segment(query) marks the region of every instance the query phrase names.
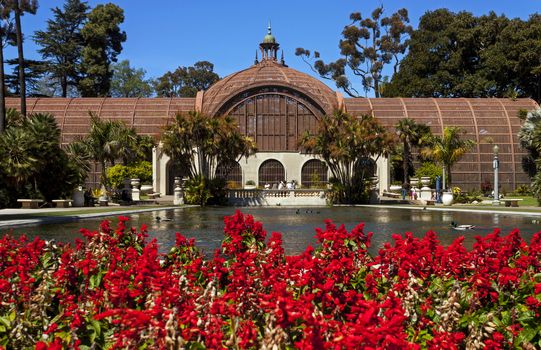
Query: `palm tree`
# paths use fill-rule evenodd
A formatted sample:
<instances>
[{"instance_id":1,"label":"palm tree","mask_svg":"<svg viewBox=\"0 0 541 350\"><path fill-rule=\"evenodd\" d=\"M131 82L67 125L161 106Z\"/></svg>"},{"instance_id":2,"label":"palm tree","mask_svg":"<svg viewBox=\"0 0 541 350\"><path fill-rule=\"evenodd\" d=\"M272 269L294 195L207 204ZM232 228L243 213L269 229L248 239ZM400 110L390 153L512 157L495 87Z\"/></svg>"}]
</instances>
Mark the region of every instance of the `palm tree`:
<instances>
[{"instance_id":1,"label":"palm tree","mask_svg":"<svg viewBox=\"0 0 541 350\"><path fill-rule=\"evenodd\" d=\"M403 146L403 161L402 159L403 169L404 183L408 183L410 173L409 171L412 167L412 147L420 147L430 139L431 133L430 127L428 125L416 123L413 119L405 118L400 120L396 126L396 132L400 141L402 142Z\"/></svg>"},{"instance_id":2,"label":"palm tree","mask_svg":"<svg viewBox=\"0 0 541 350\"><path fill-rule=\"evenodd\" d=\"M2 160L2 170L6 177L10 185L18 191L31 177L36 171L41 161L39 157L35 155L35 138L25 130L18 128L7 128L0 138L0 157Z\"/></svg>"},{"instance_id":3,"label":"palm tree","mask_svg":"<svg viewBox=\"0 0 541 350\"><path fill-rule=\"evenodd\" d=\"M442 136L436 136L432 137L430 146L426 147L421 150L421 155L431 158L440 163L444 166L444 178L446 172L448 179L448 187L451 187L452 182L451 167L465 154L475 145L475 141L471 140L463 140L460 136L465 133L460 127L444 127ZM445 180L443 186L445 187Z\"/></svg>"},{"instance_id":4,"label":"palm tree","mask_svg":"<svg viewBox=\"0 0 541 350\"><path fill-rule=\"evenodd\" d=\"M36 13L38 6L37 0L5 0L4 13L8 13L8 11L12 11L14 15L15 19L16 34L18 53L19 85L21 104L21 114L26 115L26 89L24 67L25 67L23 49L23 35L21 25L21 17L26 12L33 14Z\"/></svg>"},{"instance_id":5,"label":"palm tree","mask_svg":"<svg viewBox=\"0 0 541 350\"><path fill-rule=\"evenodd\" d=\"M176 164L186 169L192 179L199 176L209 179L213 178L218 164L229 164L238 160L243 156L247 157L255 151L255 145L251 139L241 134L239 128L232 117L210 117L198 112L192 111L185 114L178 114L171 125L167 126L161 138L162 152L171 157Z\"/></svg>"},{"instance_id":6,"label":"palm tree","mask_svg":"<svg viewBox=\"0 0 541 350\"><path fill-rule=\"evenodd\" d=\"M84 141L89 154L94 161L100 164L101 168L101 173L100 182L103 184L106 180L106 163L112 159L114 163L115 155L115 149L117 146L117 142L113 137L115 123L108 120L101 120L97 115L91 114L90 126L90 130Z\"/></svg>"},{"instance_id":7,"label":"palm tree","mask_svg":"<svg viewBox=\"0 0 541 350\"><path fill-rule=\"evenodd\" d=\"M361 181L365 167L359 166L359 160L369 158L377 158L381 156L387 156L394 145L395 138L369 114L357 117L341 111L335 111L332 116L326 115L320 118L316 133L305 132L299 143L304 152L317 155L325 162L334 177L339 183L341 187L339 195L340 201L351 203L357 201L362 189Z\"/></svg>"}]
</instances>

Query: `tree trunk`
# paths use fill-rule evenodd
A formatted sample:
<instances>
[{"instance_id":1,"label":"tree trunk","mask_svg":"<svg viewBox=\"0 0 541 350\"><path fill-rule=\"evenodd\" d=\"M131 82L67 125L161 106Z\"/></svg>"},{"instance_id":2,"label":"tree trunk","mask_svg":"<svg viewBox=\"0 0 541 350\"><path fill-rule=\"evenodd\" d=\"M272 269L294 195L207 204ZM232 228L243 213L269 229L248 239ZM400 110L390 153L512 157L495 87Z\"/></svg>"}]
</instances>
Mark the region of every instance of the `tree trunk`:
<instances>
[{"instance_id":1,"label":"tree trunk","mask_svg":"<svg viewBox=\"0 0 541 350\"><path fill-rule=\"evenodd\" d=\"M62 97L65 98L67 97L67 80L65 76L61 77L61 83Z\"/></svg>"},{"instance_id":2,"label":"tree trunk","mask_svg":"<svg viewBox=\"0 0 541 350\"><path fill-rule=\"evenodd\" d=\"M18 50L19 76L19 82L21 114L26 117L26 88L25 83L24 64L23 45L23 41L21 25L21 15L19 5L19 1L18 0L14 1L15 5L14 12L16 26L17 46Z\"/></svg>"},{"instance_id":3,"label":"tree trunk","mask_svg":"<svg viewBox=\"0 0 541 350\"><path fill-rule=\"evenodd\" d=\"M404 141L403 144L403 172L404 182L402 183L409 183L408 178L409 164L409 160L410 154L409 156L410 151L408 142Z\"/></svg>"},{"instance_id":4,"label":"tree trunk","mask_svg":"<svg viewBox=\"0 0 541 350\"><path fill-rule=\"evenodd\" d=\"M4 73L4 64L3 51L2 38L0 38L0 133L3 133L6 127L6 118L5 97Z\"/></svg>"},{"instance_id":5,"label":"tree trunk","mask_svg":"<svg viewBox=\"0 0 541 350\"><path fill-rule=\"evenodd\" d=\"M447 187L452 190L452 186L451 169L451 165L446 165L447 179Z\"/></svg>"}]
</instances>

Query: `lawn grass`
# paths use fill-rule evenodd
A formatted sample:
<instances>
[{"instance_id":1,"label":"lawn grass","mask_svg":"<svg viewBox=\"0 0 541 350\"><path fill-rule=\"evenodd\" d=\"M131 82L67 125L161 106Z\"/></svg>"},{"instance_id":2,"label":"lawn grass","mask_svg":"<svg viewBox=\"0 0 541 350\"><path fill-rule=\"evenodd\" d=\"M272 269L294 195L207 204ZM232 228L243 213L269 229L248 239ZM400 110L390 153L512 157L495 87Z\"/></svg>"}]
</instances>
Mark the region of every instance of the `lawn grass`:
<instances>
[{"instance_id":1,"label":"lawn grass","mask_svg":"<svg viewBox=\"0 0 541 350\"><path fill-rule=\"evenodd\" d=\"M10 214L2 215L0 214L0 220L11 220L24 219L44 217L65 217L81 215L88 214L111 213L126 211L136 211L150 209L160 210L164 208L159 206L137 206L133 207L99 207L86 209L76 210L66 210L58 209L58 211L39 212L33 213Z\"/></svg>"}]
</instances>

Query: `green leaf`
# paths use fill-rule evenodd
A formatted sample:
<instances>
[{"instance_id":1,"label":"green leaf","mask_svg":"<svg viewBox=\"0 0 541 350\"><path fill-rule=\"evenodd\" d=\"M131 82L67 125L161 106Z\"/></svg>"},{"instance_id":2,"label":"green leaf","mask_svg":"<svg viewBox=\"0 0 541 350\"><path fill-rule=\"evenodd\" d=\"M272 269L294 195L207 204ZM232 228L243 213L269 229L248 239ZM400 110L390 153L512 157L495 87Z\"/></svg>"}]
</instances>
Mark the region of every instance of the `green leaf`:
<instances>
[{"instance_id":1,"label":"green leaf","mask_svg":"<svg viewBox=\"0 0 541 350\"><path fill-rule=\"evenodd\" d=\"M522 330L517 338L518 344L516 345L524 344L522 343L529 342L538 334L538 330L534 328L527 327Z\"/></svg>"},{"instance_id":2,"label":"green leaf","mask_svg":"<svg viewBox=\"0 0 541 350\"><path fill-rule=\"evenodd\" d=\"M9 328L11 324L10 320L9 319L9 318L4 317L0 317L0 323L1 323L7 327Z\"/></svg>"}]
</instances>

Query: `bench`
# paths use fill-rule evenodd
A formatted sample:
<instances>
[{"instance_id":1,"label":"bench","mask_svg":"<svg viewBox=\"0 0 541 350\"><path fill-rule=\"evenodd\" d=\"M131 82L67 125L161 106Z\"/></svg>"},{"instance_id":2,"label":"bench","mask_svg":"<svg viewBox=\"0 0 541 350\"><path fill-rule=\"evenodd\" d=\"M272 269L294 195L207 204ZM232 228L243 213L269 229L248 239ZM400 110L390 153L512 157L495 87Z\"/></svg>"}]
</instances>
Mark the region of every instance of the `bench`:
<instances>
[{"instance_id":1,"label":"bench","mask_svg":"<svg viewBox=\"0 0 541 350\"><path fill-rule=\"evenodd\" d=\"M401 194L397 193L389 192L383 192L383 194L382 195L387 197L396 198L401 198Z\"/></svg>"},{"instance_id":2,"label":"bench","mask_svg":"<svg viewBox=\"0 0 541 350\"><path fill-rule=\"evenodd\" d=\"M44 202L44 200L38 199L17 199L17 202L21 203L23 209L36 209L38 208L40 204Z\"/></svg>"},{"instance_id":3,"label":"bench","mask_svg":"<svg viewBox=\"0 0 541 350\"><path fill-rule=\"evenodd\" d=\"M423 201L427 202L426 203L426 205L435 205L436 200L432 199L428 199Z\"/></svg>"},{"instance_id":4,"label":"bench","mask_svg":"<svg viewBox=\"0 0 541 350\"><path fill-rule=\"evenodd\" d=\"M519 203L518 202L523 200L524 199L516 198L506 198L504 199L500 199L500 202L504 202L505 206L508 207L518 207L519 205Z\"/></svg>"},{"instance_id":5,"label":"bench","mask_svg":"<svg viewBox=\"0 0 541 350\"><path fill-rule=\"evenodd\" d=\"M74 200L62 199L55 199L57 200L52 200L53 203L55 203L57 208L65 208L70 207L73 201Z\"/></svg>"},{"instance_id":6,"label":"bench","mask_svg":"<svg viewBox=\"0 0 541 350\"><path fill-rule=\"evenodd\" d=\"M160 197L161 193L148 193L147 195L149 199L155 199Z\"/></svg>"}]
</instances>

